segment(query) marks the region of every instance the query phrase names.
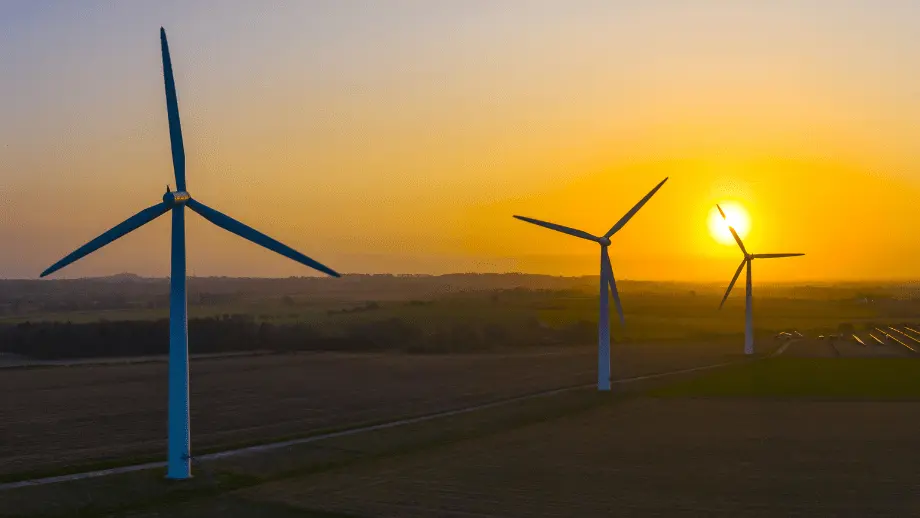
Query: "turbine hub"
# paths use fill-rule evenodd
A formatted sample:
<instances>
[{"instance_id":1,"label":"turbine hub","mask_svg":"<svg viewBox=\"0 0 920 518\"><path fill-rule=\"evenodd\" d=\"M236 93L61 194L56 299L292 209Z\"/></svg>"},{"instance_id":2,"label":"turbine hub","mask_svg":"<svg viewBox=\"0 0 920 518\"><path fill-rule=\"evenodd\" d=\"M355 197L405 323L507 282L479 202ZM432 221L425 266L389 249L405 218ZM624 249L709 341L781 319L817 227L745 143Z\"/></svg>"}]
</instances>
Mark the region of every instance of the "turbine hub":
<instances>
[{"instance_id":1,"label":"turbine hub","mask_svg":"<svg viewBox=\"0 0 920 518\"><path fill-rule=\"evenodd\" d=\"M605 247L610 246L611 242L611 240L607 237L601 236L603 237L598 238L598 243L599 241L600 245Z\"/></svg>"},{"instance_id":2,"label":"turbine hub","mask_svg":"<svg viewBox=\"0 0 920 518\"><path fill-rule=\"evenodd\" d=\"M163 199L164 203L171 205L183 205L190 199L190 195L184 191L175 191L171 192L164 193Z\"/></svg>"}]
</instances>

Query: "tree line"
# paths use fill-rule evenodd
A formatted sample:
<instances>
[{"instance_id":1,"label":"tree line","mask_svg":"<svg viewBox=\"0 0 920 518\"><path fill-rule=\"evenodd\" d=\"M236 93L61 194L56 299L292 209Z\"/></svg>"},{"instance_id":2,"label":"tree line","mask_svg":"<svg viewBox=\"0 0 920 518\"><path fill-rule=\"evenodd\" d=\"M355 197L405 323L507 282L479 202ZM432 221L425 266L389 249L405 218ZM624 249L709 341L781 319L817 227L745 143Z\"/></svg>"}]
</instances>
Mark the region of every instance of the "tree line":
<instances>
[{"instance_id":1,"label":"tree line","mask_svg":"<svg viewBox=\"0 0 920 518\"><path fill-rule=\"evenodd\" d=\"M431 328L406 319L390 318L372 321L347 323L336 329L322 328L303 323L278 323L260 322L246 315L225 315L217 317L190 319L189 324L189 353L214 353L265 350L280 352L307 351L332 351L367 352L398 351L413 353L449 353L486 351L499 348L589 343L596 339L596 324L584 320L561 327L551 327L541 324L536 318L499 322L462 321ZM0 327L0 352L17 354L37 359L59 359L159 355L168 353L169 324L167 319L146 321L102 321L87 323L53 322L28 322Z\"/></svg>"}]
</instances>

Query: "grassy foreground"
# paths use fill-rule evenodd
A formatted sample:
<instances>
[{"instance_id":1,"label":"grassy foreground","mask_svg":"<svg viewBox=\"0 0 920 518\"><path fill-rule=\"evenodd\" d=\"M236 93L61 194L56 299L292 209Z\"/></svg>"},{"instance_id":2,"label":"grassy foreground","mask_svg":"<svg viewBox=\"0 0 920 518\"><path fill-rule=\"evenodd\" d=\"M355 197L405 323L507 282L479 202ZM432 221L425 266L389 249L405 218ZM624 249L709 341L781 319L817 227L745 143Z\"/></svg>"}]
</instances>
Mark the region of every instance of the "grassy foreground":
<instances>
[{"instance_id":1,"label":"grassy foreground","mask_svg":"<svg viewBox=\"0 0 920 518\"><path fill-rule=\"evenodd\" d=\"M650 395L658 397L754 397L777 398L818 398L856 400L920 400L920 360L905 358L772 358L739 366L653 390Z\"/></svg>"}]
</instances>

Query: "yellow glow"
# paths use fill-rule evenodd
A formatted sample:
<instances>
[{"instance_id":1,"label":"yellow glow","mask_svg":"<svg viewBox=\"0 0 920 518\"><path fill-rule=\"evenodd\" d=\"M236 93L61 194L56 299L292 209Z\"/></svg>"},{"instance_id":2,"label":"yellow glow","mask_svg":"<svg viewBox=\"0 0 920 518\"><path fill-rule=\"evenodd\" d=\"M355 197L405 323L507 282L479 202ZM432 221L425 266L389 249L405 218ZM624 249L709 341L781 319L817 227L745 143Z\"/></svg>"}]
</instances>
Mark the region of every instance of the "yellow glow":
<instances>
[{"instance_id":1,"label":"yellow glow","mask_svg":"<svg viewBox=\"0 0 920 518\"><path fill-rule=\"evenodd\" d=\"M343 2L288 2L270 11L257 2L231 2L219 14L223 26L245 25L246 31L195 30L213 25L215 13L193 2L177 2L156 16L186 20L170 32L191 189L211 206L338 270L350 273L526 272L553 275L598 275L597 250L588 242L513 219L520 214L602 234L665 176L671 178L614 238L610 251L617 279L725 282L741 257L714 203L738 202L759 224L753 233L747 218L734 223L751 252L807 252L802 259L772 262L755 275L756 282L920 279L920 240L913 239L920 216L920 152L915 145L920 119L920 69L899 66L906 56L920 56L920 39L910 38L910 8L873 9L872 4L833 11L801 7L804 2L674 2L667 10L648 1L626 9L616 2L595 2L576 10L558 1L509 16L509 9L444 7L450 2L420 2L356 9ZM121 220L159 200L168 182L175 189L157 31L149 26L149 8L94 11L92 24L122 28L119 32L75 30L60 9L21 13L30 30L13 32L0 60L16 81L0 81L0 112L0 141L4 146L0 164L0 277L29 278ZM272 277L314 275L311 270L189 215L187 220L189 274ZM55 274L55 278L106 275L124 271L159 277L169 276L170 217L164 216ZM847 30L854 17L870 20L858 39ZM654 45L630 45L654 33ZM327 29L304 31L304 19Z\"/></svg>"},{"instance_id":2,"label":"yellow glow","mask_svg":"<svg viewBox=\"0 0 920 518\"><path fill-rule=\"evenodd\" d=\"M725 221L715 206L709 211L708 224L711 235L718 242L722 244L729 245L734 244L734 240L728 228L731 225L742 239L747 236L750 229L750 219L748 213L740 203L728 201L719 203L726 216Z\"/></svg>"}]
</instances>

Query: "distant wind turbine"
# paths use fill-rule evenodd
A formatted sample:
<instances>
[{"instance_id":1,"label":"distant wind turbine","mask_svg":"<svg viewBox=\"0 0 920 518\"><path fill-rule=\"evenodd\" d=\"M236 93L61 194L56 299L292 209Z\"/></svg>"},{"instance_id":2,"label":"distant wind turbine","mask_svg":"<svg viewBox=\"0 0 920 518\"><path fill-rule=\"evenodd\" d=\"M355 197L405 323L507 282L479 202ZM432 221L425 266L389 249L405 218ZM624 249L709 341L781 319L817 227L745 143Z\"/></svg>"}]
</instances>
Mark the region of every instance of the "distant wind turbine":
<instances>
[{"instance_id":1,"label":"distant wind turbine","mask_svg":"<svg viewBox=\"0 0 920 518\"><path fill-rule=\"evenodd\" d=\"M763 259L802 256L806 254L800 253L787 253L753 254L748 253L736 231L730 224L728 227L734 239L737 243L744 255L744 257L728 287L722 300L719 307L721 309L745 265L747 265L745 307L745 354L749 355L754 354L752 310L752 276L751 267L753 259ZM717 203L717 207L723 219L727 221L726 215Z\"/></svg>"},{"instance_id":2,"label":"distant wind turbine","mask_svg":"<svg viewBox=\"0 0 920 518\"><path fill-rule=\"evenodd\" d=\"M168 391L168 446L167 479L188 479L191 475L190 464L189 392L187 322L186 267L184 209L187 206L213 224L300 263L335 277L340 276L337 272L283 244L205 205L190 196L186 189L185 166L185 155L181 131L176 91L165 31L161 26L160 34L168 120L173 164L177 189L171 193L168 185L162 202L141 211L76 250L41 273L44 277L70 264L172 210L170 298L170 324Z\"/></svg>"},{"instance_id":3,"label":"distant wind turbine","mask_svg":"<svg viewBox=\"0 0 920 518\"><path fill-rule=\"evenodd\" d=\"M599 391L609 391L611 386L610 371L610 331L608 289L612 292L621 325L626 325L607 248L611 244L610 237L620 230L648 201L664 184L669 178L665 178L657 185L631 209L606 233L602 236L598 237L584 231L531 218L515 215L514 218L577 237L598 243L601 247L600 262L600 307L598 333L598 378L597 385Z\"/></svg>"}]
</instances>

